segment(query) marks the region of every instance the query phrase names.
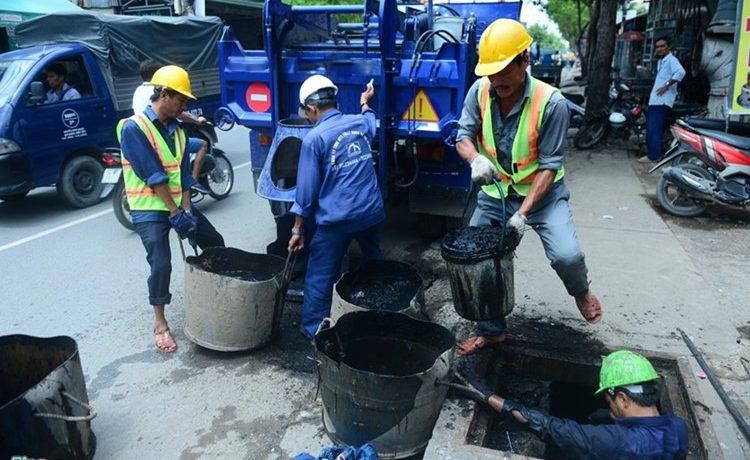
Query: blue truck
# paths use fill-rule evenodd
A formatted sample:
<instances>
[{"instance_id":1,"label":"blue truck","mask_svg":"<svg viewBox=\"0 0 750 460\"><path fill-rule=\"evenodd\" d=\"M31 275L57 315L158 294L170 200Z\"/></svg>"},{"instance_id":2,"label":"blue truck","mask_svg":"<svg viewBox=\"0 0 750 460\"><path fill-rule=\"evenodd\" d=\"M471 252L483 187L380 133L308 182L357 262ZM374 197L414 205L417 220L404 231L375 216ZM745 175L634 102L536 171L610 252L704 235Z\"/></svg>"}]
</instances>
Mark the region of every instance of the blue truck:
<instances>
[{"instance_id":1,"label":"blue truck","mask_svg":"<svg viewBox=\"0 0 750 460\"><path fill-rule=\"evenodd\" d=\"M22 49L0 54L0 200L10 201L22 199L33 188L55 185L61 197L70 207L81 208L100 202L104 180L116 182L117 177L103 177L108 166L117 166L107 150L118 147L115 131L117 121L132 114L131 103L133 91L142 82L138 72L139 61L151 58L161 62L182 65L190 70L192 86L199 100L188 107L197 115L211 116L219 106L219 94L216 44L224 26L219 19L130 18L86 13L44 15L16 27L16 36ZM81 96L52 103L47 101L48 89L45 72L51 64L62 65L67 73L66 82ZM185 33L195 37L195 41L183 40ZM107 171L119 174L118 167Z\"/></svg>"},{"instance_id":2,"label":"blue truck","mask_svg":"<svg viewBox=\"0 0 750 460\"><path fill-rule=\"evenodd\" d=\"M521 2L459 2L402 4L392 0L366 0L360 5L324 5L292 6L277 0L265 0L263 50L244 50L227 27L218 43L222 106L217 115L217 125L237 123L248 128L252 167L256 181L274 167L273 139L280 121L294 117L298 109L298 93L301 83L312 74L325 74L339 87L338 100L343 113L359 113L359 96L369 81L373 79L376 92L374 106L378 120L378 132L373 144L379 181L384 195L406 197L412 212L460 219L471 186L470 170L455 151L455 135L466 92L475 80L474 70L479 32L497 17L519 18ZM293 200L293 187L287 187L283 195L278 201ZM286 207L272 204L273 213L278 217Z\"/></svg>"}]
</instances>

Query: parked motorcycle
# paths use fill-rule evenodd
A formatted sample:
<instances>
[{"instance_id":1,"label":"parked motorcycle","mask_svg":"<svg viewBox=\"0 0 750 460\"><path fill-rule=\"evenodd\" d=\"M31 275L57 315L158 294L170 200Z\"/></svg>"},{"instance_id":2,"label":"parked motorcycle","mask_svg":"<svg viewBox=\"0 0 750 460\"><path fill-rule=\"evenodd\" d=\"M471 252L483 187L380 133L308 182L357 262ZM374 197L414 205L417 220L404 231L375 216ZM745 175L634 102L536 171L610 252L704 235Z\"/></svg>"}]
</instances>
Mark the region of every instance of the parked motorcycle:
<instances>
[{"instance_id":1,"label":"parked motorcycle","mask_svg":"<svg viewBox=\"0 0 750 460\"><path fill-rule=\"evenodd\" d=\"M623 111L622 107L632 104L634 99L630 88L617 77L611 81L609 92L609 100L605 111L603 111L606 115L590 121L583 124L574 138L574 144L576 148L583 150L590 149L605 138L609 129L609 115L614 112L619 112Z\"/></svg>"},{"instance_id":2,"label":"parked motorcycle","mask_svg":"<svg viewBox=\"0 0 750 460\"><path fill-rule=\"evenodd\" d=\"M196 184L191 189L191 200L196 203L208 195L219 201L229 195L234 183L234 171L231 163L222 150L213 146L218 141L214 127L210 122L202 125L186 125L189 137L200 137L208 143L208 150ZM114 188L112 196L114 213L119 223L129 230L134 230L125 192L124 182L121 172L121 158L119 149L109 149L103 156L108 167L104 172L102 181L105 185L102 196L106 196L108 192ZM190 166L192 170L196 152L190 152Z\"/></svg>"},{"instance_id":3,"label":"parked motorcycle","mask_svg":"<svg viewBox=\"0 0 750 460\"><path fill-rule=\"evenodd\" d=\"M709 204L716 203L747 209L750 205L750 124L695 118L689 118L677 121L670 129L676 141L664 158L648 172L652 173L668 164L672 165L664 169L657 185L656 194L658 202L667 211L680 217L694 217L703 213Z\"/></svg>"}]
</instances>

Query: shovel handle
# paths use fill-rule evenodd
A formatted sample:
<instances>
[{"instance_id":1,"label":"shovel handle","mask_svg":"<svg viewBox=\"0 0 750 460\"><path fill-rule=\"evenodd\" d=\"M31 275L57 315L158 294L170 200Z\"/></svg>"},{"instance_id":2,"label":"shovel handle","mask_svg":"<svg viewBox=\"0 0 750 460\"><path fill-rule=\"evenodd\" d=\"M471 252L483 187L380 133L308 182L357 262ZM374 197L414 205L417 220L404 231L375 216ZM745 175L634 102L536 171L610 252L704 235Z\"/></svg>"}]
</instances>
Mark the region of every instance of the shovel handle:
<instances>
[{"instance_id":1,"label":"shovel handle","mask_svg":"<svg viewBox=\"0 0 750 460\"><path fill-rule=\"evenodd\" d=\"M90 421L97 416L97 412L88 404L81 401L65 391L60 393L71 402L76 404L88 411L88 415L82 416L73 416L49 413L39 413L33 414L37 417L56 419L62 420L68 422L86 422Z\"/></svg>"}]
</instances>

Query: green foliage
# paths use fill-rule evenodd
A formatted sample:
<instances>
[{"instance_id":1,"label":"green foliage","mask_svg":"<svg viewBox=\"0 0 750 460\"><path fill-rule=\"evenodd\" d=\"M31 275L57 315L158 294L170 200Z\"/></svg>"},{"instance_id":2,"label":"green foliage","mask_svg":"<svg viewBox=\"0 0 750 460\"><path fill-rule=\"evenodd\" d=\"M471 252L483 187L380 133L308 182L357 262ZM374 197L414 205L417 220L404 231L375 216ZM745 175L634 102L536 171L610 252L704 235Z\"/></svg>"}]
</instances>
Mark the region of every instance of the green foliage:
<instances>
[{"instance_id":1,"label":"green foliage","mask_svg":"<svg viewBox=\"0 0 750 460\"><path fill-rule=\"evenodd\" d=\"M589 20L589 9L585 1L580 0L580 12L581 16L579 20L576 0L548 0L541 5L547 13L551 20L555 22L558 26L563 38L568 41L571 49L576 50L576 43L581 33L579 26L583 28Z\"/></svg>"},{"instance_id":2,"label":"green foliage","mask_svg":"<svg viewBox=\"0 0 750 460\"><path fill-rule=\"evenodd\" d=\"M537 24L533 24L527 28L529 34L533 37L534 41L538 43L541 48L545 48L563 51L567 48L563 42L560 36L548 30L543 26Z\"/></svg>"}]
</instances>

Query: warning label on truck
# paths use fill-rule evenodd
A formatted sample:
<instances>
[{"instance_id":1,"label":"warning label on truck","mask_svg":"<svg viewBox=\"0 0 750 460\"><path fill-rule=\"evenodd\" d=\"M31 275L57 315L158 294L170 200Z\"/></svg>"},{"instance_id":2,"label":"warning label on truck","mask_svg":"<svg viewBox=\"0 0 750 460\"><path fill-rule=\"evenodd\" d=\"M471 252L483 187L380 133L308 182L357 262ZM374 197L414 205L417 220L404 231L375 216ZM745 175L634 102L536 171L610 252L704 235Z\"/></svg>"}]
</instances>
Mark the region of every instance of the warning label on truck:
<instances>
[{"instance_id":1,"label":"warning label on truck","mask_svg":"<svg viewBox=\"0 0 750 460\"><path fill-rule=\"evenodd\" d=\"M409 121L436 122L440 120L430 100L424 90L420 90L402 116L402 120Z\"/></svg>"}]
</instances>

